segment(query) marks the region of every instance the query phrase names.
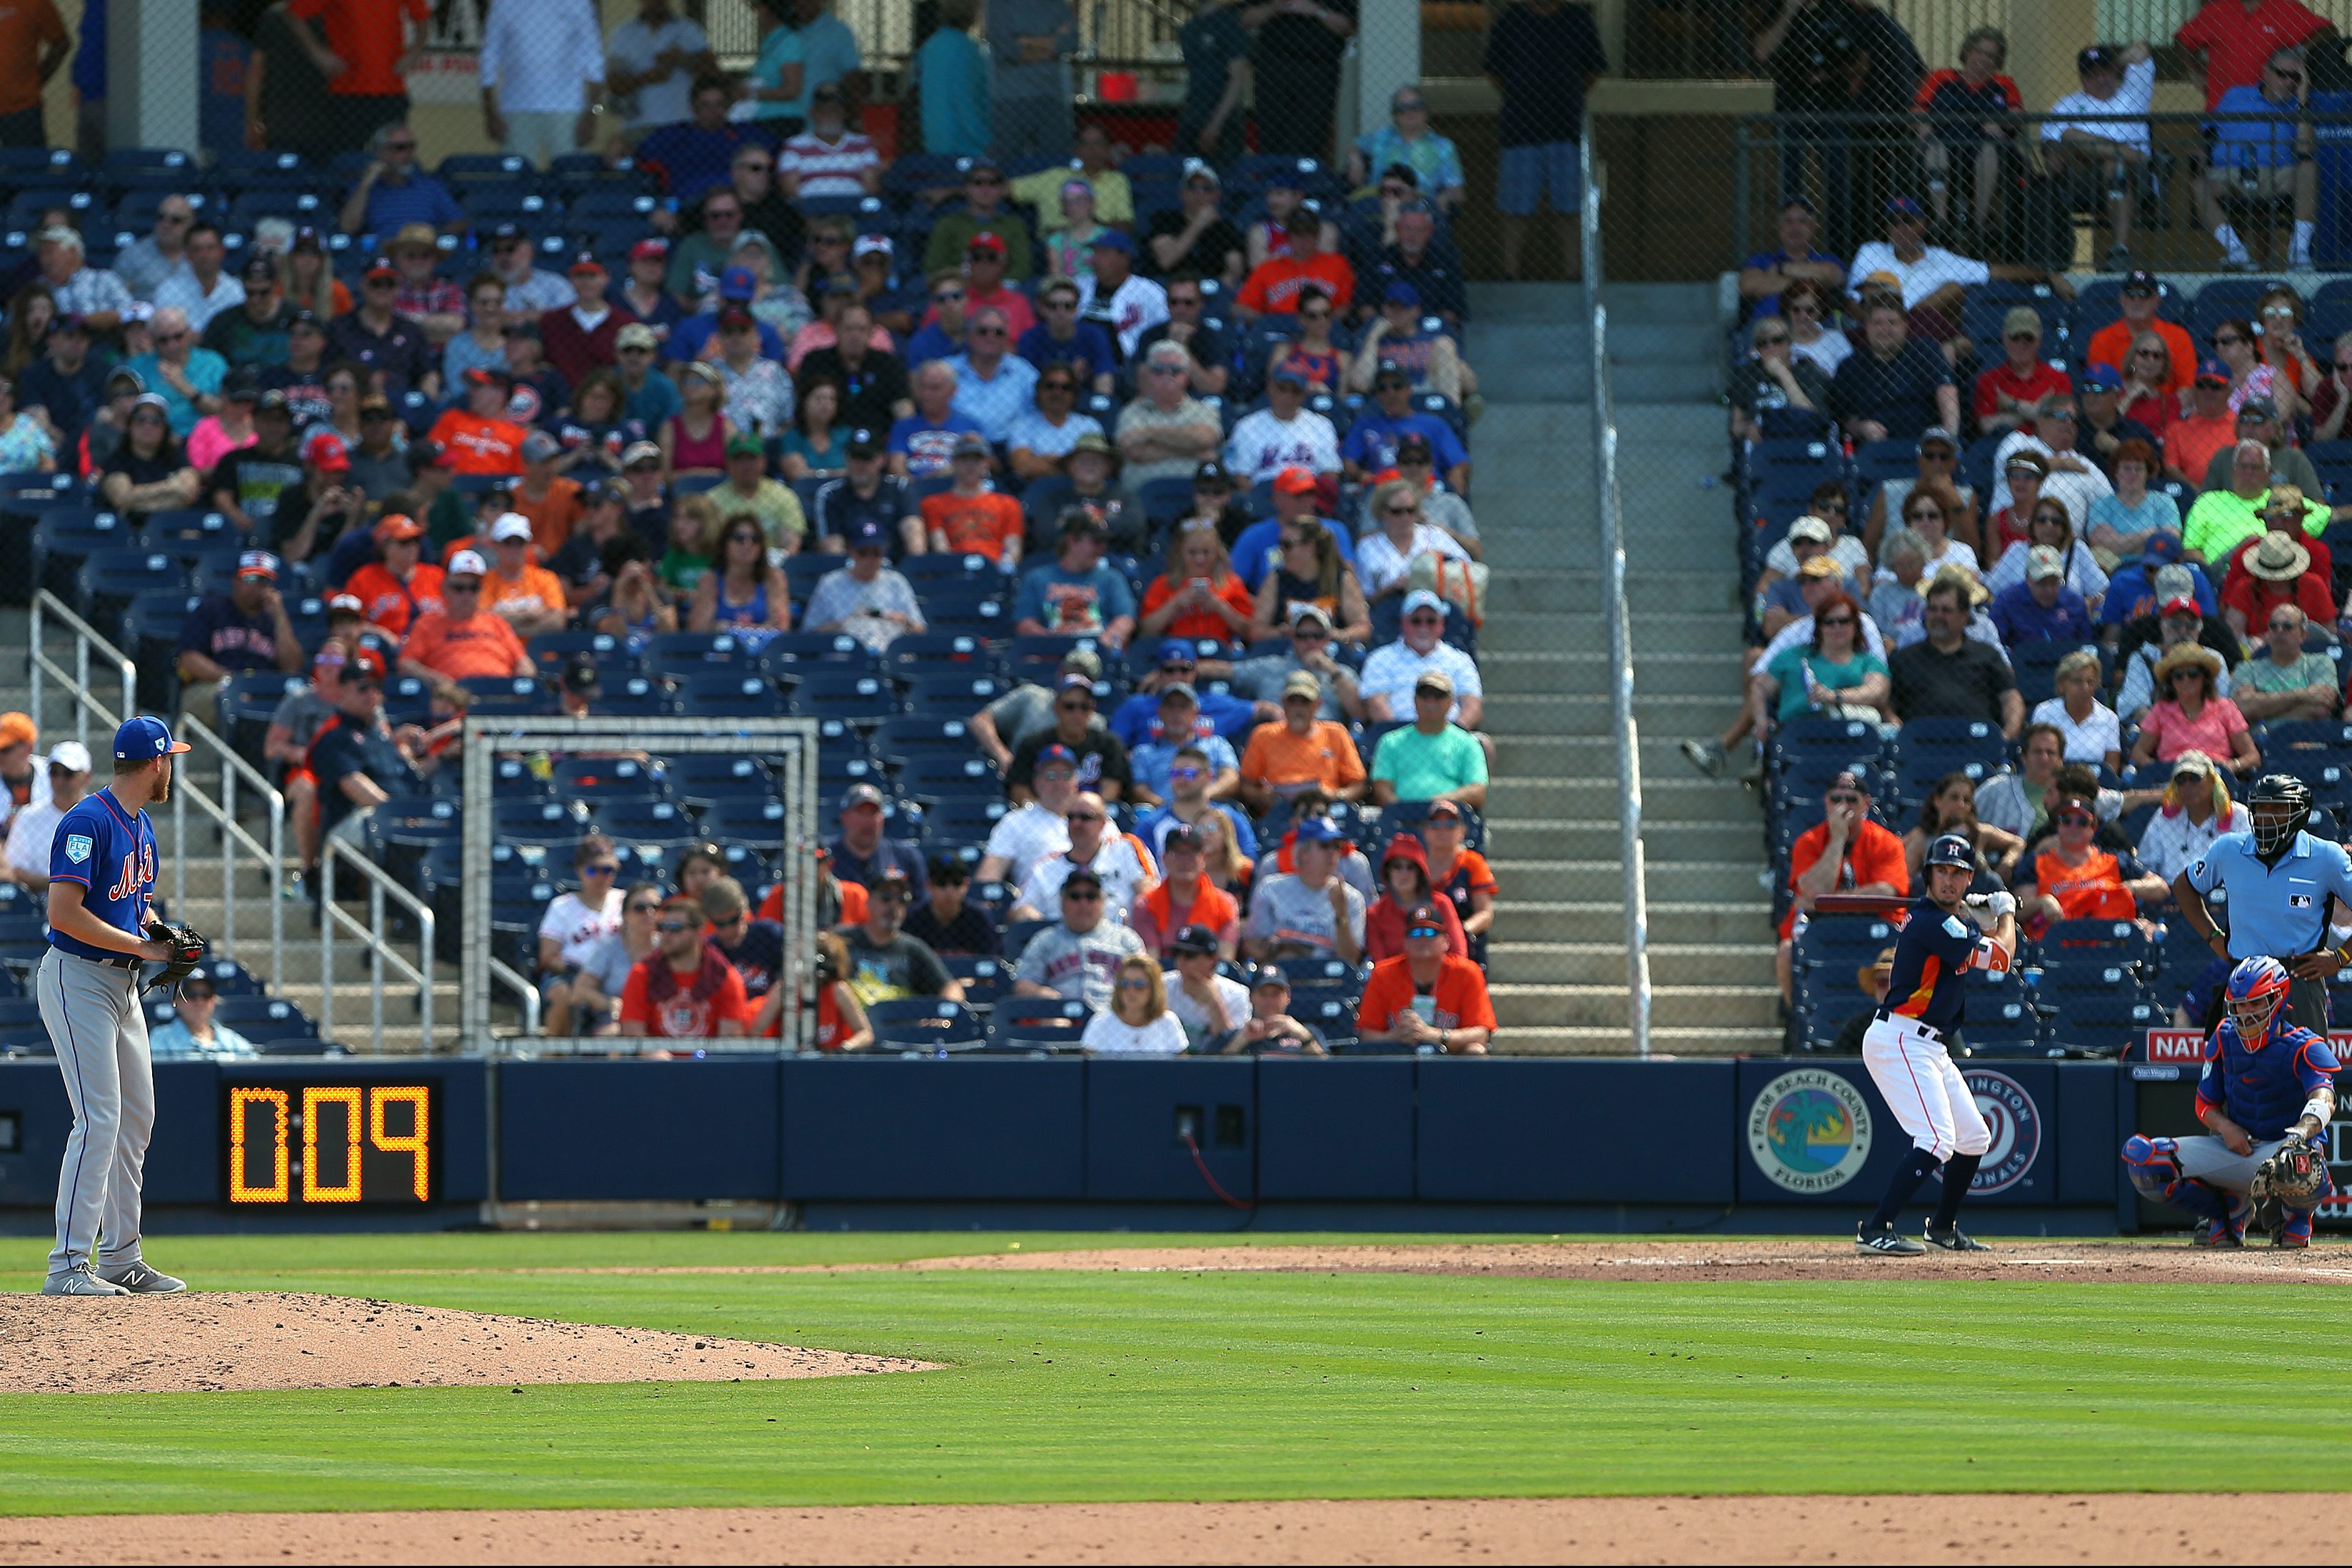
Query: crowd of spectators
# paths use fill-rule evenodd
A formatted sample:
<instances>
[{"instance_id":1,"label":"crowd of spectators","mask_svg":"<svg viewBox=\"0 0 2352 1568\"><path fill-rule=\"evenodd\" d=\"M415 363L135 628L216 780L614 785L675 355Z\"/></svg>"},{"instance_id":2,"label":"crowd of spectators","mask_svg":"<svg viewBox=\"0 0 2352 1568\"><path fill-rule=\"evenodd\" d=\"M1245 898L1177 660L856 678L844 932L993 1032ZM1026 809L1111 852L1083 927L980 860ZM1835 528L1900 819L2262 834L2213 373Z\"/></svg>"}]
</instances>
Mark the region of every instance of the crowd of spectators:
<instances>
[{"instance_id":1,"label":"crowd of spectators","mask_svg":"<svg viewBox=\"0 0 2352 1568\"><path fill-rule=\"evenodd\" d=\"M1173 154L1129 155L1055 90L1007 91L1059 71L1066 5L1005 6L994 99L958 110L952 47L921 53L924 111L987 124L982 141L887 166L854 126L865 82L824 5L761 4L764 47L747 77L720 75L698 27L658 0L603 41L584 4L491 5L485 20L483 116L506 155L424 164L371 54L324 78L336 125L286 102L285 85L354 41L341 0L297 0L260 39L244 151L38 214L8 301L0 478L57 486L174 557L182 590L85 598L105 630L172 647L178 703L261 762L284 788L301 868L286 892L316 900L330 844L382 858L404 822L455 795L454 744L467 712L839 716L820 761L840 822L821 865L823 942L813 976L785 972L774 845L641 761L677 831L618 826L608 800L548 801L575 830L527 856L554 894L515 939L553 1031L677 1040L774 1037L794 984L826 1049L904 1043L889 1004L919 997L978 1011L1072 1003L1067 1043L1104 1051L1485 1047L1496 1026L1480 967L1496 888L1479 849L1487 773L1471 574L1482 552L1470 494L1477 380L1460 346L1469 304L1448 226L1465 198L1460 158L1410 84L1345 163L1229 153L1230 103ZM1296 25L1343 42L1348 9L1305 4L1255 26L1261 94L1320 50ZM1521 205L1573 211L1550 122L1528 122ZM1600 68L1581 12L1552 3L1515 7L1554 49ZM926 724L985 771L947 783L899 731ZM1286 94L1275 130L1314 137L1312 94ZM182 1017L197 1051L234 1034L194 1001Z\"/></svg>"},{"instance_id":2,"label":"crowd of spectators","mask_svg":"<svg viewBox=\"0 0 2352 1568\"><path fill-rule=\"evenodd\" d=\"M1917 96L1932 183L1924 202L1898 189L1883 199L1884 237L1843 256L1828 247L1814 205L1799 196L1782 209L1777 250L1750 257L1738 279L1747 315L1736 340L1730 429L1752 600L1745 701L1722 735L1682 746L1703 773L1745 773L1764 797L1775 867L1781 992L1802 1014L1805 977L1794 946L1824 894L1914 891L1927 840L1957 831L1977 846L1980 888L2014 889L2031 935L2068 920L2125 921L2160 942L2177 875L2245 815L2231 796L2268 771L2304 777L2332 815L2347 809L2345 577L2338 565L2352 468L2339 418L2352 381L2352 319L2332 286L2311 294L2283 279L2211 281L2198 290L2127 261L2134 180L2116 175L2115 279L2090 284L1970 260L1927 239L1979 230L1958 192L1993 173L2022 125L1994 30L1966 40L1959 70L1934 72ZM2319 23L2291 0L2214 0L2181 30L2214 109L2282 103L2305 85L2298 49ZM2263 181L2221 178L2244 139L2225 125L2207 193L2294 197L2290 265L2309 262L2308 163L2248 153ZM2084 95L2059 112L2145 114L2150 51L2137 44L2083 51ZM2111 174L2146 162L2147 127L2049 126L2042 152L2055 168ZM2207 212L2226 268L2249 260L2223 210Z\"/></svg>"}]
</instances>

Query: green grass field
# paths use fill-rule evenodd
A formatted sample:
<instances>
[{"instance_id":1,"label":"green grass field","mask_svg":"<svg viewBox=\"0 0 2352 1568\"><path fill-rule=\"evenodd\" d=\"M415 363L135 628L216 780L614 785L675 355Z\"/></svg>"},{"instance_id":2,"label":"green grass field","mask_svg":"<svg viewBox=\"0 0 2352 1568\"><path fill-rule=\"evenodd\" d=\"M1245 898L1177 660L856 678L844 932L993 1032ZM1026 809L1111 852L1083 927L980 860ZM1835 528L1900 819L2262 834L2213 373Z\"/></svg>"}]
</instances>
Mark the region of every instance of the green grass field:
<instances>
[{"instance_id":1,"label":"green grass field","mask_svg":"<svg viewBox=\"0 0 2352 1568\"><path fill-rule=\"evenodd\" d=\"M686 1235L164 1238L154 1261L210 1289L309 1290L910 1356L950 1363L940 1373L774 1383L0 1397L0 1512L782 1504L1696 1492L2263 1489L2305 1486L2352 1458L2352 1432L2305 1422L2305 1462L2271 1473L2243 1463L2281 1410L2305 1410L2352 1350L2326 1294L2290 1288L1877 1280L1860 1284L1601 1282L1446 1277L932 1272L736 1276L572 1276L510 1273L526 1268L823 1263L1043 1247L1231 1243L1232 1237ZM0 1284L36 1286L41 1243L0 1242Z\"/></svg>"}]
</instances>

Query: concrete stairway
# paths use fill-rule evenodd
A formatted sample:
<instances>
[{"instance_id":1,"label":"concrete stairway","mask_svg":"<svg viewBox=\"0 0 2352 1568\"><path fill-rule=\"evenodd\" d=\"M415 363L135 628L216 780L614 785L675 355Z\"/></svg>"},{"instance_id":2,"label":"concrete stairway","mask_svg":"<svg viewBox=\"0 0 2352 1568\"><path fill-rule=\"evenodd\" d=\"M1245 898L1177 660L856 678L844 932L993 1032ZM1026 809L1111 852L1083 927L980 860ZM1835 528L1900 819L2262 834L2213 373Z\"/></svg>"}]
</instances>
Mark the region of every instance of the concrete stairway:
<instances>
[{"instance_id":1,"label":"concrete stairway","mask_svg":"<svg viewBox=\"0 0 2352 1568\"><path fill-rule=\"evenodd\" d=\"M228 943L218 837L211 819L191 807L186 812L187 886L174 889L179 841L173 807L164 804L151 813L159 840L158 889L171 912L215 939L216 953L237 959L269 984L270 994L290 1001L315 1021L324 1011L318 937L307 902L289 901L284 909L284 973L271 980L268 935L269 901L278 896L278 881L250 858L241 856L228 893L236 902L236 940ZM335 990L333 1037L363 1054L375 1043L371 1016L373 970L356 941L338 941L332 981ZM387 974L383 1048L389 1055L424 1050L415 984ZM436 969L436 1032L446 1049L455 1038L459 991L455 965ZM0 659L0 712L28 708L30 670L22 655ZM52 682L47 690L42 750L76 733L68 697ZM29 640L29 616L22 607L0 608L0 647L24 650ZM110 735L92 726L88 742L99 761L93 783L105 783ZM248 794L239 799L247 831L267 844L259 810ZM364 887L339 889L344 908L365 919ZM50 657L70 668L70 639L51 629ZM413 938L395 942L394 950L414 963L417 950ZM196 776L217 799L209 767Z\"/></svg>"},{"instance_id":2,"label":"concrete stairway","mask_svg":"<svg viewBox=\"0 0 2352 1568\"><path fill-rule=\"evenodd\" d=\"M1475 510L1494 574L1479 654L1497 762L1487 810L1501 896L1488 959L1505 1050L1612 1055L1630 1046L1613 740L1611 736L1589 389L1588 332L1575 286L1478 288L1465 353L1479 371L1489 408L1476 429ZM1633 285L1608 289L1635 668L1635 714L1642 742L1654 1049L1687 1055L1771 1050L1779 1046L1759 826L1753 799L1738 786L1697 777L1675 751L1678 740L1719 730L1736 700L1740 634L1734 520L1727 491L1706 482L1725 463L1714 293L1708 286Z\"/></svg>"}]
</instances>

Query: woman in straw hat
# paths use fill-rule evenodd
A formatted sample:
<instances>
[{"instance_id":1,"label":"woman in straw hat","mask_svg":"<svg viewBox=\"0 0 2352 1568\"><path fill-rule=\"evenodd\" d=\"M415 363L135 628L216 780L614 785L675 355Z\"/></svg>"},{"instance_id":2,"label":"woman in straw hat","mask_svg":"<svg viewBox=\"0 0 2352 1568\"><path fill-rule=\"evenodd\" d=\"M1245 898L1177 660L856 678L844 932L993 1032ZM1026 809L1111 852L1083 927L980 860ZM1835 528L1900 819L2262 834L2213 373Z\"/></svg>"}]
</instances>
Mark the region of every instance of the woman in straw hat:
<instances>
[{"instance_id":1,"label":"woman in straw hat","mask_svg":"<svg viewBox=\"0 0 2352 1568\"><path fill-rule=\"evenodd\" d=\"M2220 655L2196 642L2175 642L2158 661L2153 677L2157 700L2147 712L2131 752L2135 765L2142 768L2155 763L2173 763L2191 749L2224 760L2231 772L2251 774L2261 760L2243 715L2230 699L2213 694L2223 667Z\"/></svg>"}]
</instances>

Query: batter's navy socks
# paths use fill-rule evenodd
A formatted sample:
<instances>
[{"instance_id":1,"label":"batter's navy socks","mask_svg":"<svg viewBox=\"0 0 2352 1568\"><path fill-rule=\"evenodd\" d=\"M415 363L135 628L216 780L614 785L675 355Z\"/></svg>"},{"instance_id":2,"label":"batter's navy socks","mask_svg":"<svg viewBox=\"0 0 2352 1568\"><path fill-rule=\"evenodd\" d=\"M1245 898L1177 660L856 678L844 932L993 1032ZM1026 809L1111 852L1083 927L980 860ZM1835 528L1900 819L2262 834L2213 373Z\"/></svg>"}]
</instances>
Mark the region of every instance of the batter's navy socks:
<instances>
[{"instance_id":1,"label":"batter's navy socks","mask_svg":"<svg viewBox=\"0 0 2352 1568\"><path fill-rule=\"evenodd\" d=\"M1939 1163L1931 1153L1915 1147L1906 1161L1892 1174L1878 1208L1863 1227L1865 1233L1892 1228L1897 1216L1929 1174L1933 1173Z\"/></svg>"},{"instance_id":2,"label":"batter's navy socks","mask_svg":"<svg viewBox=\"0 0 2352 1568\"><path fill-rule=\"evenodd\" d=\"M1958 1212L1981 1161L1981 1155L1958 1153L1944 1163L1942 1173L1942 1193L1931 1222L1932 1228L1950 1232L1956 1226Z\"/></svg>"}]
</instances>

